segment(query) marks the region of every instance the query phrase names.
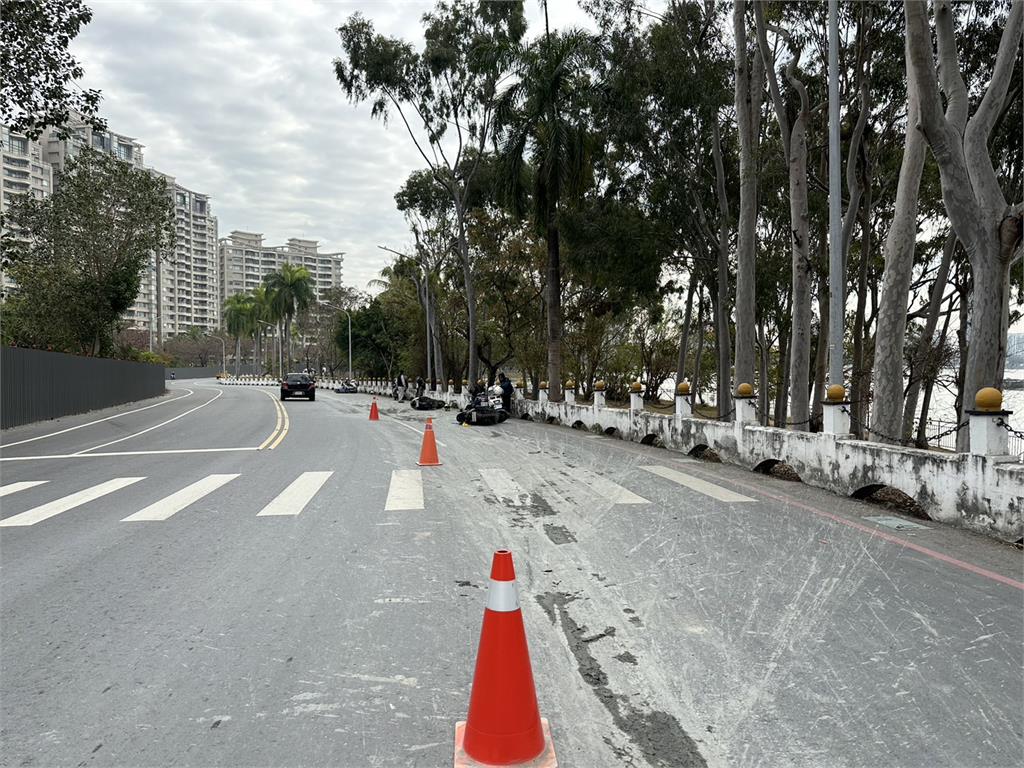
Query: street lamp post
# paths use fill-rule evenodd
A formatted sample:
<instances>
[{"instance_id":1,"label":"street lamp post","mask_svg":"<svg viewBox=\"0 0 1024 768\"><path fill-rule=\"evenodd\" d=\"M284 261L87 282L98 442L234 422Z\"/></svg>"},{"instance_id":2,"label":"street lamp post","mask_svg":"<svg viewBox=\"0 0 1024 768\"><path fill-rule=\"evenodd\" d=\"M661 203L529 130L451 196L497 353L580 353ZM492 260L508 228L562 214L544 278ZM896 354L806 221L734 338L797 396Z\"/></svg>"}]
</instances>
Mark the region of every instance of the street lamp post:
<instances>
[{"instance_id":1,"label":"street lamp post","mask_svg":"<svg viewBox=\"0 0 1024 768\"><path fill-rule=\"evenodd\" d=\"M216 339L221 343L222 347L222 367L221 365L222 372L227 372L226 363L226 347L224 339L216 335L208 334L212 338Z\"/></svg>"},{"instance_id":2,"label":"street lamp post","mask_svg":"<svg viewBox=\"0 0 1024 768\"><path fill-rule=\"evenodd\" d=\"M340 307L323 302L321 302L322 305L335 310L342 312L347 316L348 322L348 378L351 382L353 378L352 361L352 337L351 316L349 311Z\"/></svg>"},{"instance_id":3,"label":"street lamp post","mask_svg":"<svg viewBox=\"0 0 1024 768\"><path fill-rule=\"evenodd\" d=\"M271 323L265 321L257 320L256 322L262 325L265 325L276 331L275 326ZM277 357L280 358L280 338L275 331L274 337L278 347L278 352Z\"/></svg>"}]
</instances>

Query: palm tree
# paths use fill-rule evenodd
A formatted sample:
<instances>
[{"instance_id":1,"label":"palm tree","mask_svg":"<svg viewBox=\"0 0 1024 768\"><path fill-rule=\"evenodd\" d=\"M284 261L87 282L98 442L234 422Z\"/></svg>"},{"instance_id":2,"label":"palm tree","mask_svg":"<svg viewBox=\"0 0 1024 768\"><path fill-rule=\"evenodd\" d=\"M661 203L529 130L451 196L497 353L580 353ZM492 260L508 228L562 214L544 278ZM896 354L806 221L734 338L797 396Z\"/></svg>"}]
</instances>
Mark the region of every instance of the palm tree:
<instances>
[{"instance_id":1,"label":"palm tree","mask_svg":"<svg viewBox=\"0 0 1024 768\"><path fill-rule=\"evenodd\" d=\"M286 356L287 367L291 366L292 359L291 350L291 324L295 313L308 309L315 300L312 275L305 267L286 263L277 271L266 276L265 284L270 297L270 305L274 318L283 322L283 331L282 356ZM282 363L282 376L286 372ZM287 353L283 351L287 344Z\"/></svg>"},{"instance_id":2,"label":"palm tree","mask_svg":"<svg viewBox=\"0 0 1024 768\"><path fill-rule=\"evenodd\" d=\"M240 340L243 335L248 335L255 324L253 320L253 302L251 294L239 293L229 297L225 303L224 310L224 322L226 331L234 337L236 342L235 361L235 375L239 376L239 367L241 359L241 349Z\"/></svg>"},{"instance_id":3,"label":"palm tree","mask_svg":"<svg viewBox=\"0 0 1024 768\"><path fill-rule=\"evenodd\" d=\"M579 197L592 180L590 157L590 135L578 104L591 86L586 74L587 65L595 44L591 36L581 31L573 30L562 33L547 33L519 52L515 74L517 81L502 95L497 113L501 143L502 178L513 207L522 213L525 208L528 179L527 169L532 171L531 212L535 228L547 241L547 326L549 394L553 400L561 400L562 324L559 235L559 206L564 201Z\"/></svg>"}]
</instances>

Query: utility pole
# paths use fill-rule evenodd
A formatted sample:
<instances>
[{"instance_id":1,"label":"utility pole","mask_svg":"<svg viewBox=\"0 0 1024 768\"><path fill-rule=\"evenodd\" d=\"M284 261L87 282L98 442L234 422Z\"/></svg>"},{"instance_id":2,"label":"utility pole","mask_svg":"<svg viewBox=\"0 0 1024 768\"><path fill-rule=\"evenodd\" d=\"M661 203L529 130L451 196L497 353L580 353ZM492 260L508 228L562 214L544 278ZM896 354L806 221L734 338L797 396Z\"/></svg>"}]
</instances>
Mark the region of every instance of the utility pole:
<instances>
[{"instance_id":1,"label":"utility pole","mask_svg":"<svg viewBox=\"0 0 1024 768\"><path fill-rule=\"evenodd\" d=\"M845 305L845 276L841 241L842 215L841 182L839 76L838 53L839 44L838 23L838 0L829 0L828 7L829 37L829 74L828 83L829 117L829 283L830 290L829 335L829 384L843 384L843 349Z\"/></svg>"}]
</instances>

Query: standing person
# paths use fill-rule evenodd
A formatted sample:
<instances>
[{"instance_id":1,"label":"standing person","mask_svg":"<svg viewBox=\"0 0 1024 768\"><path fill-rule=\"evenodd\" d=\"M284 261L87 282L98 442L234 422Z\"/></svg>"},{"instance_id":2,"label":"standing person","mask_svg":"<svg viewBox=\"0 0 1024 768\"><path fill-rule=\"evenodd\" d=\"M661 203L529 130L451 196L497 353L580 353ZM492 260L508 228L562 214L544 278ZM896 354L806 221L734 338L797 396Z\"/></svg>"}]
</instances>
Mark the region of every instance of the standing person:
<instances>
[{"instance_id":1,"label":"standing person","mask_svg":"<svg viewBox=\"0 0 1024 768\"><path fill-rule=\"evenodd\" d=\"M408 385L408 379L404 373L405 372L400 372L398 378L398 387L397 398L399 402L404 401Z\"/></svg>"},{"instance_id":2,"label":"standing person","mask_svg":"<svg viewBox=\"0 0 1024 768\"><path fill-rule=\"evenodd\" d=\"M425 393L425 382L422 376L417 376L415 381L416 397L422 397Z\"/></svg>"},{"instance_id":3,"label":"standing person","mask_svg":"<svg viewBox=\"0 0 1024 768\"><path fill-rule=\"evenodd\" d=\"M504 373L499 373L499 385L501 388L502 393L501 397L502 401L502 408L511 415L511 405L514 388L511 382Z\"/></svg>"}]
</instances>

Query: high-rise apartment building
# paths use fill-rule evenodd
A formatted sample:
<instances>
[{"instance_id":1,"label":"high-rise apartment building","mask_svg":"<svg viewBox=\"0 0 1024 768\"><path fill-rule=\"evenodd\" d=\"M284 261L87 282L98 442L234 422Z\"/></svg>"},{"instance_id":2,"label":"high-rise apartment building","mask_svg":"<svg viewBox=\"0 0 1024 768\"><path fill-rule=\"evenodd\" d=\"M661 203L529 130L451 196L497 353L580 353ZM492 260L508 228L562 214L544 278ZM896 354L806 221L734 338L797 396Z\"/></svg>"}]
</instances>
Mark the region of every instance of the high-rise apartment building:
<instances>
[{"instance_id":1,"label":"high-rise apartment building","mask_svg":"<svg viewBox=\"0 0 1024 768\"><path fill-rule=\"evenodd\" d=\"M178 184L173 177L152 170L155 175L165 178L174 203L176 240L173 248L165 252L159 260L154 255L143 277L138 298L125 317L132 327L154 332L158 342L196 327L205 331L216 331L220 325L220 296L217 264L218 222L212 214L208 195L192 191Z\"/></svg>"},{"instance_id":2,"label":"high-rise apartment building","mask_svg":"<svg viewBox=\"0 0 1024 768\"><path fill-rule=\"evenodd\" d=\"M75 158L84 148L90 148L113 156L138 168L143 168L143 145L133 138L108 130L99 131L83 120L73 118L66 128L71 132L69 138L61 138L56 128L47 128L40 139L44 149L44 159L51 164L58 177L65 168L69 158Z\"/></svg>"},{"instance_id":3,"label":"high-rise apartment building","mask_svg":"<svg viewBox=\"0 0 1024 768\"><path fill-rule=\"evenodd\" d=\"M45 159L42 144L17 133L12 132L5 126L0 126L0 144L2 160L2 182L0 182L0 211L6 212L15 197L29 196L39 200L48 196L52 193L53 179L52 168ZM4 294L16 285L4 274L0 273L0 284Z\"/></svg>"},{"instance_id":4,"label":"high-rise apartment building","mask_svg":"<svg viewBox=\"0 0 1024 768\"><path fill-rule=\"evenodd\" d=\"M219 241L219 277L222 301L235 294L251 290L262 284L265 277L287 263L306 267L312 275L317 297L321 299L329 289L342 286L343 253L320 253L318 241L291 237L284 246L268 246L263 243L263 234L235 230Z\"/></svg>"},{"instance_id":5,"label":"high-rise apartment building","mask_svg":"<svg viewBox=\"0 0 1024 768\"><path fill-rule=\"evenodd\" d=\"M0 126L0 145L2 145L2 184L0 184L0 210L6 211L12 198L16 196L28 195L41 200L52 192L53 177L52 168L46 160L42 144L10 131L6 126Z\"/></svg>"}]
</instances>

